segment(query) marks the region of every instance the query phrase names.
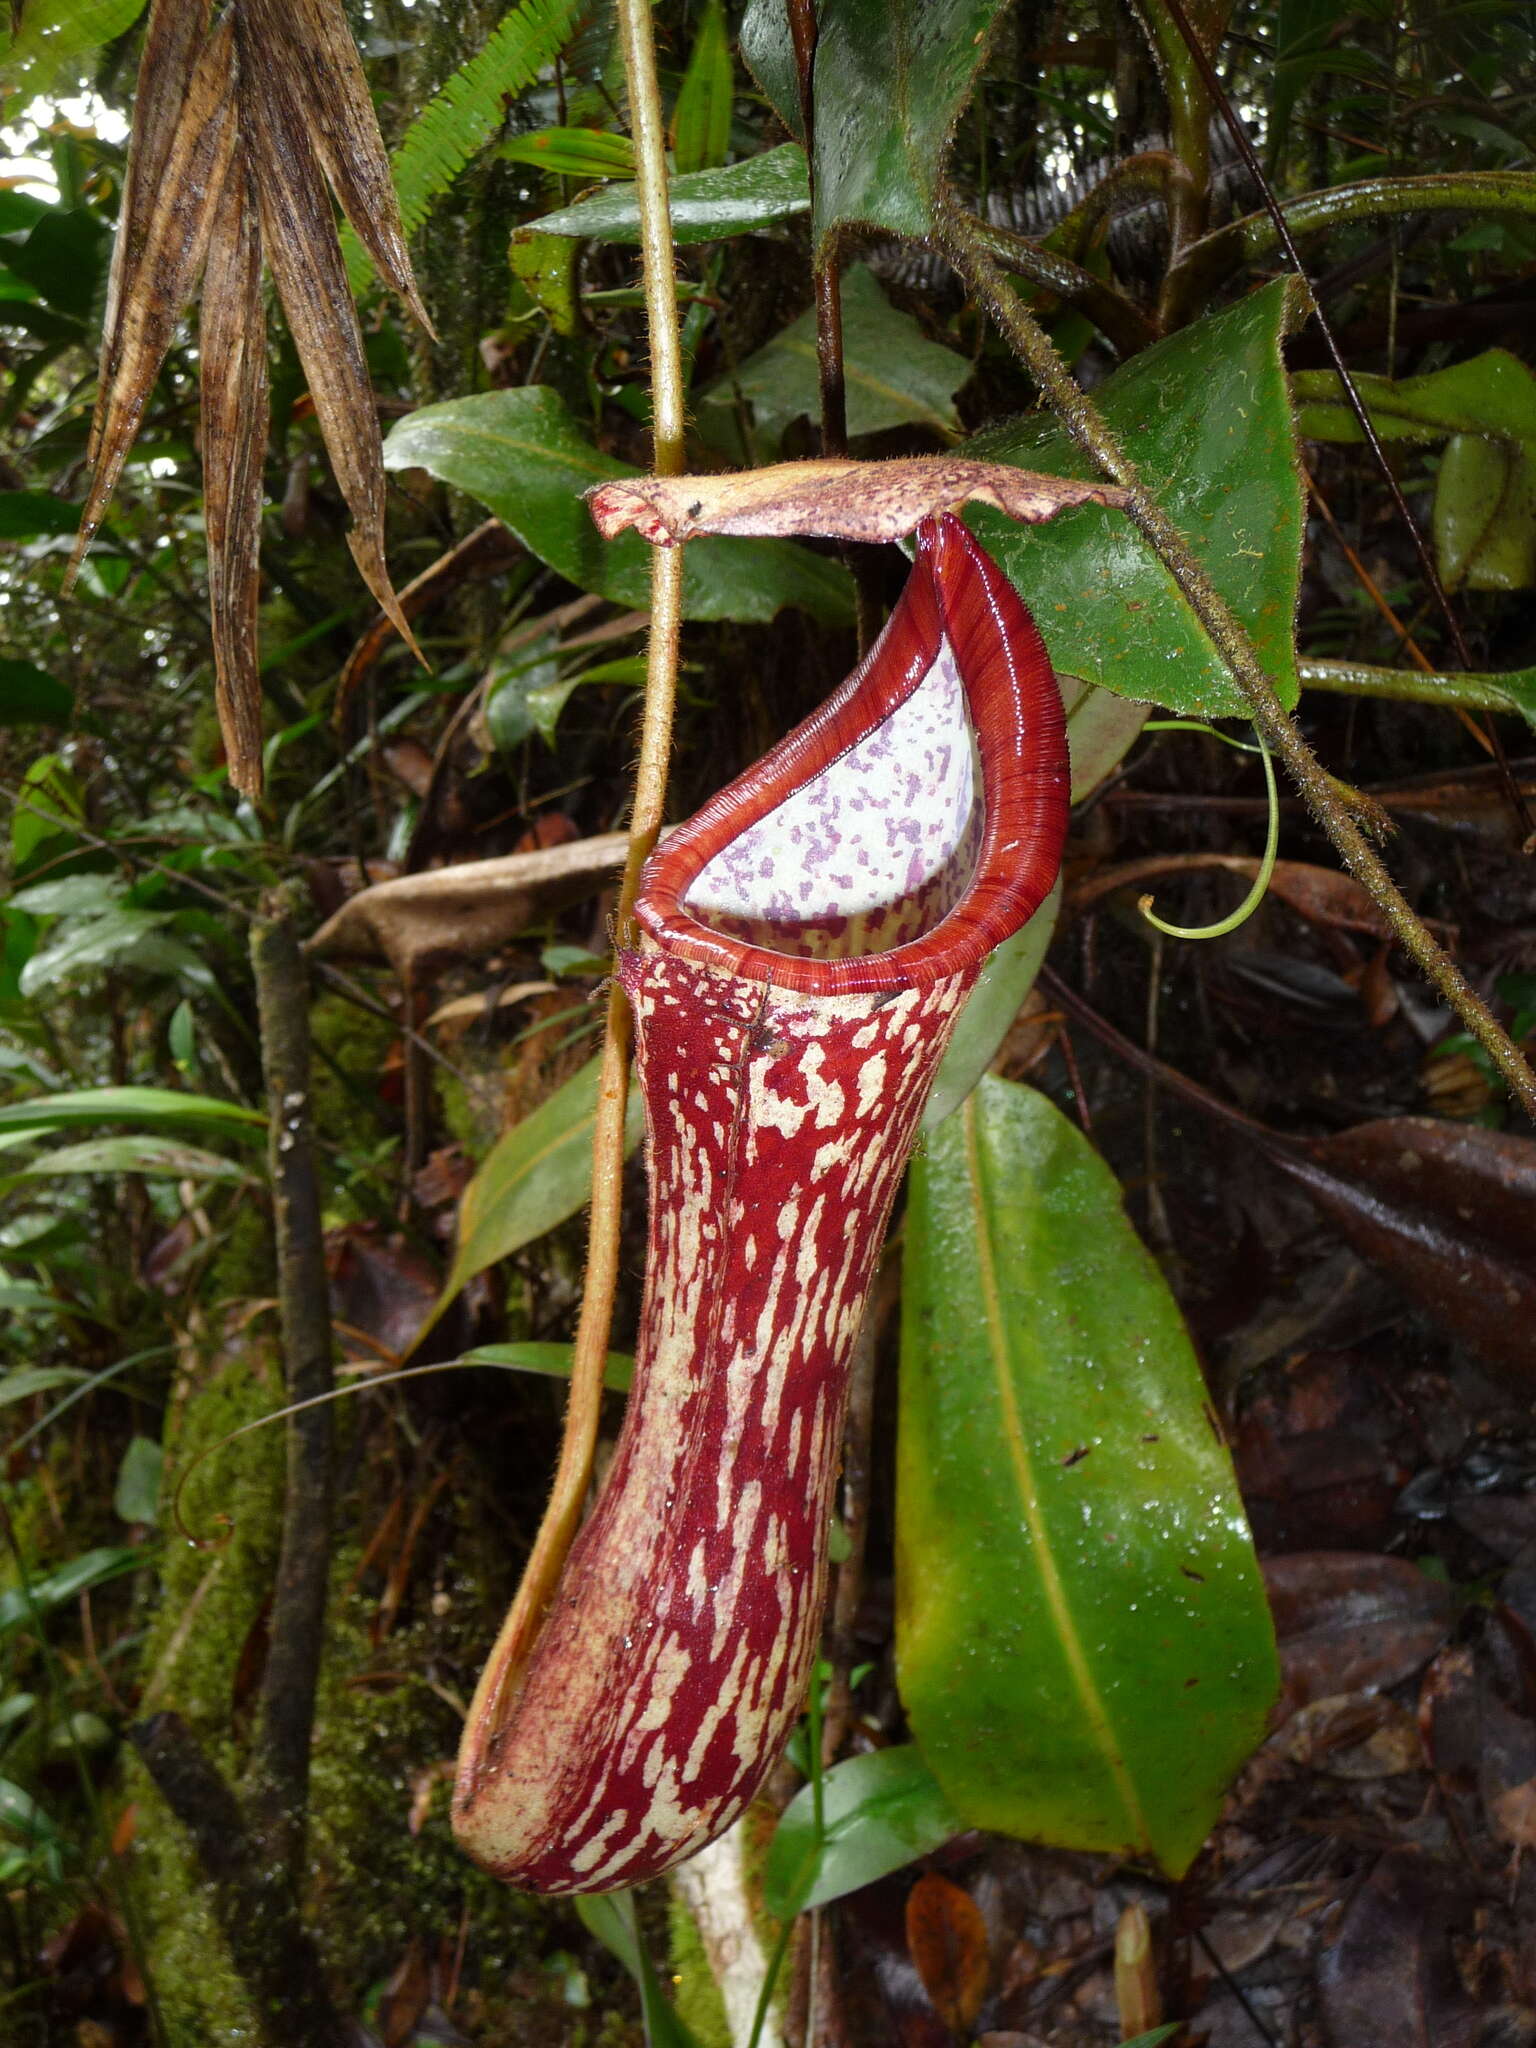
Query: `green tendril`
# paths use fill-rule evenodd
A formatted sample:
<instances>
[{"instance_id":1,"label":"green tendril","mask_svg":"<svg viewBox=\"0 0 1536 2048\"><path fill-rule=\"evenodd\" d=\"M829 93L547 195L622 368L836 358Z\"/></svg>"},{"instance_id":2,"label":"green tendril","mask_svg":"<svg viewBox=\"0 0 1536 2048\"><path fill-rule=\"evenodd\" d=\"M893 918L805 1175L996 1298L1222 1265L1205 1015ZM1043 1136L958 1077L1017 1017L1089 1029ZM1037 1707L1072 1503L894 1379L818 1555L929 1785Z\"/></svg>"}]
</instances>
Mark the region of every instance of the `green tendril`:
<instances>
[{"instance_id":1,"label":"green tendril","mask_svg":"<svg viewBox=\"0 0 1536 2048\"><path fill-rule=\"evenodd\" d=\"M1162 934L1182 939L1207 940L1225 936L1241 926L1258 908L1269 888L1277 858L1280 816L1275 774L1269 748L1255 727L1256 744L1232 738L1200 722L1189 720L1150 721L1146 730L1199 730L1242 751L1261 754L1266 784L1268 811L1268 828L1265 848L1254 883L1241 903L1227 917L1205 927L1186 927L1166 922L1153 912L1151 893L1139 897L1137 907L1144 919Z\"/></svg>"}]
</instances>

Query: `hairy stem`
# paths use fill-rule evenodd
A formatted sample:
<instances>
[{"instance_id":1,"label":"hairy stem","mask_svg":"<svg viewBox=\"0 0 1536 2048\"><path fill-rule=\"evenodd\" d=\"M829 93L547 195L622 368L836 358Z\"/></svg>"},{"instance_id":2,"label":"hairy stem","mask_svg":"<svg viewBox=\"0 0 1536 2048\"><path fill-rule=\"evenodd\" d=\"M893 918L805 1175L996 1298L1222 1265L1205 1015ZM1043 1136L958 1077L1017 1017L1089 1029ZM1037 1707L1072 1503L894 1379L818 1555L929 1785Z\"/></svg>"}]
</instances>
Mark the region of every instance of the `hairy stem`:
<instances>
[{"instance_id":1,"label":"hairy stem","mask_svg":"<svg viewBox=\"0 0 1536 2048\"><path fill-rule=\"evenodd\" d=\"M506 1654L510 1688L532 1645L581 1519L595 1452L621 1239L624 1139L632 1034L629 1005L616 979L609 992L593 1139L593 1184L584 1293L575 1339L562 1447L550 1499L498 1648ZM629 85L645 297L651 354L654 473L667 477L684 469L685 407L665 155L666 144L648 0L619 0L619 21ZM651 551L651 604L646 686L627 853L615 919L619 944L632 943L633 909L643 866L659 835L665 803L682 609L683 547Z\"/></svg>"},{"instance_id":2,"label":"hairy stem","mask_svg":"<svg viewBox=\"0 0 1536 2048\"><path fill-rule=\"evenodd\" d=\"M1282 706L1247 633L1210 580L1177 527L1146 490L1135 467L1092 399L1076 384L1048 336L1021 305L961 212L950 208L941 215L940 232L953 265L992 316L1079 448L1127 494L1126 512L1167 569L1216 648L1246 702L1254 724L1285 763L1314 817L1388 920L1399 943L1490 1056L1527 1114L1536 1120L1536 1075L1480 998L1407 903L1321 765Z\"/></svg>"},{"instance_id":3,"label":"hairy stem","mask_svg":"<svg viewBox=\"0 0 1536 2048\"><path fill-rule=\"evenodd\" d=\"M1014 230L972 218L970 223L978 240L1003 267L1069 303L1090 319L1123 359L1135 355L1158 338L1158 328L1138 306L1066 256Z\"/></svg>"}]
</instances>

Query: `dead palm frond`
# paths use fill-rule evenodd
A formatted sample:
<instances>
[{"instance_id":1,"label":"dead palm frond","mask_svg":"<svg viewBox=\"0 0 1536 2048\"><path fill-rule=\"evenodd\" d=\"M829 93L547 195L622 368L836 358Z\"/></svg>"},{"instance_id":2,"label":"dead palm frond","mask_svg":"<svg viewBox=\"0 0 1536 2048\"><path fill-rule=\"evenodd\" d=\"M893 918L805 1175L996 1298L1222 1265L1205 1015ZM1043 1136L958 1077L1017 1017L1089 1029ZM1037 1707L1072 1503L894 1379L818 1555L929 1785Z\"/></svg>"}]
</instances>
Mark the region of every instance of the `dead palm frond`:
<instances>
[{"instance_id":1,"label":"dead palm frond","mask_svg":"<svg viewBox=\"0 0 1536 2048\"><path fill-rule=\"evenodd\" d=\"M427 331L432 331L415 285L384 148L341 0L233 0L212 27L208 0L153 0L147 24L101 350L100 382L90 440L93 475L69 572L71 582L106 510L182 312L201 284L201 415L210 598L219 711L231 779L245 795L259 794L262 770L257 618L262 470L267 431L267 370L261 272L265 261L287 317L340 490L354 518L348 544L368 587L408 644L415 645L390 581L384 555L384 475L377 417L332 205L332 194L376 267Z\"/></svg>"}]
</instances>

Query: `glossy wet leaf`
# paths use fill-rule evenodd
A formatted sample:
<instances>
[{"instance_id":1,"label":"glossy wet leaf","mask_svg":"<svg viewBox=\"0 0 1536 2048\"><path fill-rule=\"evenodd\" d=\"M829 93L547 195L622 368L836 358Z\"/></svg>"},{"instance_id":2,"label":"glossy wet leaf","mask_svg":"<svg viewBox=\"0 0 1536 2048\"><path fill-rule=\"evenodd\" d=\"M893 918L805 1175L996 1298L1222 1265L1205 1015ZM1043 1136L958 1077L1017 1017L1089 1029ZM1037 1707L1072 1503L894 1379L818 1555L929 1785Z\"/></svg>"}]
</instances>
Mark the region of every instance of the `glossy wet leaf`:
<instances>
[{"instance_id":1,"label":"glossy wet leaf","mask_svg":"<svg viewBox=\"0 0 1536 2048\"><path fill-rule=\"evenodd\" d=\"M1094 395L1133 460L1251 636L1284 703L1297 696L1294 631L1303 514L1291 409L1279 346L1300 305L1290 284L1281 280L1147 350L1103 382ZM1197 715L1244 715L1246 708L1217 653L1164 568L1122 515L1089 506L1038 530L1021 530L991 511L972 511L967 518L1035 614L1056 667L1112 691ZM1093 473L1059 427L1036 421L987 431L956 451L1070 477Z\"/></svg>"},{"instance_id":2,"label":"glossy wet leaf","mask_svg":"<svg viewBox=\"0 0 1536 2048\"><path fill-rule=\"evenodd\" d=\"M50 1179L70 1174L135 1174L193 1180L229 1180L250 1183L253 1176L236 1162L189 1144L150 1134L93 1139L55 1149L19 1168L3 1184L26 1179Z\"/></svg>"},{"instance_id":3,"label":"glossy wet leaf","mask_svg":"<svg viewBox=\"0 0 1536 2048\"><path fill-rule=\"evenodd\" d=\"M485 503L534 554L575 585L627 606L645 606L650 599L649 551L634 534L605 543L593 523L580 494L595 484L640 474L633 467L600 453L580 430L556 393L547 387L525 387L424 407L394 425L384 446L385 466L394 472L418 466ZM852 615L848 581L841 567L779 541L710 539L689 548L684 563L684 612L689 618L768 622L784 605L798 605L825 621L841 622Z\"/></svg>"},{"instance_id":4,"label":"glossy wet leaf","mask_svg":"<svg viewBox=\"0 0 1536 2048\"><path fill-rule=\"evenodd\" d=\"M845 1760L832 1766L823 1776L823 1830L817 1834L811 1785L802 1786L778 1822L763 1869L763 1902L778 1920L830 1903L939 1847L965 1828L918 1748L906 1743Z\"/></svg>"},{"instance_id":5,"label":"glossy wet leaf","mask_svg":"<svg viewBox=\"0 0 1536 2048\"><path fill-rule=\"evenodd\" d=\"M1083 1136L1040 1093L989 1076L929 1140L912 1167L905 1242L897 1520L897 1674L915 1738L965 1822L1057 1845L1141 1856L1178 1875L1205 1840L1226 1783L1261 1735L1275 1684L1274 1648L1260 1580L1228 1457L1176 1305L1122 1211L1119 1186Z\"/></svg>"},{"instance_id":6,"label":"glossy wet leaf","mask_svg":"<svg viewBox=\"0 0 1536 2048\"><path fill-rule=\"evenodd\" d=\"M860 223L917 239L931 231L943 157L988 51L993 30L1005 11L999 0L822 0L816 12L814 234L818 244L844 223ZM741 32L741 54L792 134L801 135L799 99L785 0L751 0Z\"/></svg>"},{"instance_id":7,"label":"glossy wet leaf","mask_svg":"<svg viewBox=\"0 0 1536 2048\"><path fill-rule=\"evenodd\" d=\"M1406 1559L1359 1551L1297 1552L1266 1561L1264 1572L1281 1656L1284 1708L1291 1712L1315 1700L1358 1691L1387 1689L1407 1678L1424 1665L1444 1641L1455 1620L1455 1601L1448 1586L1424 1573Z\"/></svg>"},{"instance_id":8,"label":"glossy wet leaf","mask_svg":"<svg viewBox=\"0 0 1536 2048\"><path fill-rule=\"evenodd\" d=\"M1458 433L1447 442L1440 466L1433 509L1433 533L1441 575L1449 589L1520 590L1536 585L1536 464L1525 450L1511 443Z\"/></svg>"},{"instance_id":9,"label":"glossy wet leaf","mask_svg":"<svg viewBox=\"0 0 1536 2048\"><path fill-rule=\"evenodd\" d=\"M1053 936L1060 907L1062 886L1059 877L1048 896L1023 928L991 954L983 966L976 986L965 1004L929 1096L922 1120L924 1128L934 1127L959 1106L991 1064L1034 983Z\"/></svg>"},{"instance_id":10,"label":"glossy wet leaf","mask_svg":"<svg viewBox=\"0 0 1536 2048\"><path fill-rule=\"evenodd\" d=\"M734 82L732 56L722 0L708 0L693 32L691 52L673 114L672 135L675 169L680 176L719 167L725 158L730 136Z\"/></svg>"},{"instance_id":11,"label":"glossy wet leaf","mask_svg":"<svg viewBox=\"0 0 1536 2048\"><path fill-rule=\"evenodd\" d=\"M809 210L810 198L804 151L793 141L726 167L695 172L673 178L669 186L669 206L675 242L681 247L773 227ZM529 226L542 233L633 245L640 241L638 205L633 184L620 185L539 218Z\"/></svg>"},{"instance_id":12,"label":"glossy wet leaf","mask_svg":"<svg viewBox=\"0 0 1536 2048\"><path fill-rule=\"evenodd\" d=\"M536 1239L581 1209L590 1197L593 1131L600 1061L595 1057L533 1112L501 1137L486 1158L462 1196L453 1262L439 1307L445 1305L471 1277ZM643 1105L639 1092L630 1090L625 1127L626 1154L638 1144L643 1130Z\"/></svg>"},{"instance_id":13,"label":"glossy wet leaf","mask_svg":"<svg viewBox=\"0 0 1536 2048\"><path fill-rule=\"evenodd\" d=\"M959 432L954 396L973 374L969 359L925 339L915 319L892 306L871 271L864 265L849 266L841 286L848 433L855 438L898 426L919 426L948 439ZM733 409L739 397L750 403L762 453L771 454L793 420L820 416L814 309L808 311L701 396L703 405Z\"/></svg>"},{"instance_id":14,"label":"glossy wet leaf","mask_svg":"<svg viewBox=\"0 0 1536 2048\"><path fill-rule=\"evenodd\" d=\"M555 175L589 178L631 178L635 167L634 146L629 137L586 127L549 127L520 134L501 144L495 153L501 160L531 165Z\"/></svg>"}]
</instances>

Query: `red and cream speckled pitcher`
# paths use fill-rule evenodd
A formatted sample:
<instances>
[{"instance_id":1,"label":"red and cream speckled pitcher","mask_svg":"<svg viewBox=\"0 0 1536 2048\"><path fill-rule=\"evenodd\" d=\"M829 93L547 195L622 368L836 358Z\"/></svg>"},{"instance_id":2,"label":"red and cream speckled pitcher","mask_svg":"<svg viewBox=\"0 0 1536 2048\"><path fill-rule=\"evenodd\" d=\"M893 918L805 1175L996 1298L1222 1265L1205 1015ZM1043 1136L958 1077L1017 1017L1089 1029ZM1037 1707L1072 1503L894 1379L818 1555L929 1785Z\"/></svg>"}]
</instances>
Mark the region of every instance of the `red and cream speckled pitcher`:
<instances>
[{"instance_id":1,"label":"red and cream speckled pitcher","mask_svg":"<svg viewBox=\"0 0 1536 2048\"><path fill-rule=\"evenodd\" d=\"M1061 704L1041 637L1012 587L957 518L925 519L906 591L870 655L821 710L670 837L648 865L636 911L644 936L619 966L635 1014L637 1066L646 1109L651 1200L646 1281L634 1385L615 1458L594 1512L577 1539L531 1655L519 1671L499 1645L471 1708L455 1795L455 1829L474 1858L515 1885L550 1893L601 1891L653 1879L719 1835L752 1800L800 1713L821 1624L831 1515L851 1357L892 1203L953 1025L987 954L1028 920L1054 883L1066 827L1069 768Z\"/></svg>"}]
</instances>

